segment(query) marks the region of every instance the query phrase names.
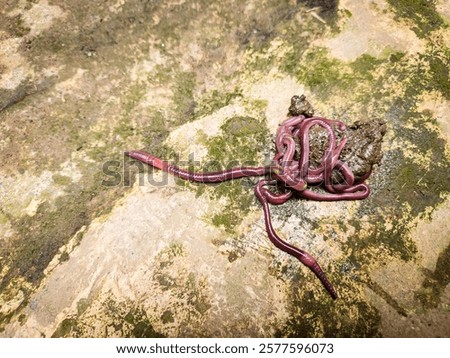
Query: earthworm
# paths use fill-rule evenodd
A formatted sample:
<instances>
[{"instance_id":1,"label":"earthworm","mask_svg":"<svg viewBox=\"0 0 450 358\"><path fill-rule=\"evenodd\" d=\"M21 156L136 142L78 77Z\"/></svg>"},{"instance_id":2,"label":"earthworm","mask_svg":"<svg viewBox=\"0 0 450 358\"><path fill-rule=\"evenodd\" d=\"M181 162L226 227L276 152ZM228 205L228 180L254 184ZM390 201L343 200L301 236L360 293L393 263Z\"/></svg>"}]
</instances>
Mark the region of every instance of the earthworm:
<instances>
[{"instance_id":1,"label":"earthworm","mask_svg":"<svg viewBox=\"0 0 450 358\"><path fill-rule=\"evenodd\" d=\"M353 173L346 163L339 159L342 150L346 143L346 137L338 142L334 127L342 131L346 128L344 122L318 117L307 117L300 115L289 118L279 126L275 141L276 152L271 165L258 167L237 167L221 171L200 173L182 169L144 151L126 151L125 155L186 180L204 183L216 183L239 178L254 176L269 176L271 179L261 179L255 186L255 195L260 202L263 208L266 230L269 238L276 247L293 256L313 271L333 299L337 299L337 293L316 260L308 253L282 240L276 233L272 225L269 208L269 204L280 205L291 199L295 194L302 198L320 201L357 200L366 198L369 194L371 189L363 181L370 175L370 171L356 182ZM317 167L310 168L310 144L309 139L310 131L313 126L319 126L327 132L328 144ZM332 176L334 171L340 172L344 183L334 183ZM266 188L267 185L277 186L282 189L274 192ZM310 186L322 187L326 192L308 189Z\"/></svg>"},{"instance_id":2,"label":"earthworm","mask_svg":"<svg viewBox=\"0 0 450 358\"><path fill-rule=\"evenodd\" d=\"M130 157L181 178L189 181L205 183L216 183L234 179L252 176L261 176L270 172L270 166L260 167L239 167L221 171L202 173L188 171L175 166L148 153L143 151L126 151L125 154Z\"/></svg>"},{"instance_id":3,"label":"earthworm","mask_svg":"<svg viewBox=\"0 0 450 358\"><path fill-rule=\"evenodd\" d=\"M308 253L282 240L276 233L272 226L267 196L268 190L262 187L268 184L276 184L276 181L268 181L263 179L258 182L255 187L255 195L261 203L263 208L266 230L269 238L274 245L281 250L297 258L302 263L312 270L322 283L333 299L337 299L337 294L332 285L327 278L317 261ZM275 203L280 205L281 203Z\"/></svg>"}]
</instances>

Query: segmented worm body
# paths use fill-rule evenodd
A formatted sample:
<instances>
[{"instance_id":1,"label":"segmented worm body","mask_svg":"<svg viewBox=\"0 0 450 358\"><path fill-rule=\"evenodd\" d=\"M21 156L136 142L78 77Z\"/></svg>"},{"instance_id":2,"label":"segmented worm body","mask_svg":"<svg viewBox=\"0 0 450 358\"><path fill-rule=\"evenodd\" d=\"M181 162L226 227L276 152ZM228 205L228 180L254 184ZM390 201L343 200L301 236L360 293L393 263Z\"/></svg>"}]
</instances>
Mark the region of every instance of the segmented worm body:
<instances>
[{"instance_id":1,"label":"segmented worm body","mask_svg":"<svg viewBox=\"0 0 450 358\"><path fill-rule=\"evenodd\" d=\"M344 122L318 117L307 117L300 115L288 119L279 126L275 142L276 153L270 166L258 167L238 167L221 171L200 173L184 170L150 154L143 151L132 151L124 152L127 156L186 180L204 183L215 183L244 177L259 176L269 176L271 179L262 179L255 185L255 194L263 208L266 230L269 238L276 247L293 256L313 271L333 299L337 299L337 293L316 260L308 253L282 240L276 233L272 225L269 208L269 204L278 205L285 203L295 195L308 199L322 201L351 200L358 200L366 198L370 191L364 180L369 176L370 172L357 182L352 172L345 162L339 159L342 150L346 143L346 137L342 138L339 142L335 133L335 128L343 132L346 128ZM319 164L315 167L310 166L310 131L314 126L318 126L326 130L328 142ZM339 172L342 182L336 182L332 177L333 172ZM321 187L325 192L309 189L310 186ZM269 185L276 190L268 190Z\"/></svg>"},{"instance_id":2,"label":"segmented worm body","mask_svg":"<svg viewBox=\"0 0 450 358\"><path fill-rule=\"evenodd\" d=\"M176 176L189 181L205 183L216 183L239 178L253 176L262 176L270 172L270 167L238 167L222 171L202 173L188 171L175 166L148 153L143 151L130 151L124 153L130 157Z\"/></svg>"}]
</instances>

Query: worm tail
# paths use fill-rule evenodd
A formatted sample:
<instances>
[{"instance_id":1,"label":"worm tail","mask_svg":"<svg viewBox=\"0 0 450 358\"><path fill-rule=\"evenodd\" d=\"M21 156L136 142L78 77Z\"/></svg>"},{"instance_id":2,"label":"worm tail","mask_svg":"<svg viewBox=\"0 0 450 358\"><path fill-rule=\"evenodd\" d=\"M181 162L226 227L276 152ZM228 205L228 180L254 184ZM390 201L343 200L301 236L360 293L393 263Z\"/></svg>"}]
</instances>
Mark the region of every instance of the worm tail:
<instances>
[{"instance_id":1,"label":"worm tail","mask_svg":"<svg viewBox=\"0 0 450 358\"><path fill-rule=\"evenodd\" d=\"M286 242L279 237L272 226L268 201L266 197L266 191L263 186L270 183L272 183L264 179L259 181L255 188L255 194L263 207L266 229L270 240L276 247L289 254L297 258L298 260L311 269L321 282L332 298L335 299L338 297L335 290L318 263L310 254Z\"/></svg>"}]
</instances>

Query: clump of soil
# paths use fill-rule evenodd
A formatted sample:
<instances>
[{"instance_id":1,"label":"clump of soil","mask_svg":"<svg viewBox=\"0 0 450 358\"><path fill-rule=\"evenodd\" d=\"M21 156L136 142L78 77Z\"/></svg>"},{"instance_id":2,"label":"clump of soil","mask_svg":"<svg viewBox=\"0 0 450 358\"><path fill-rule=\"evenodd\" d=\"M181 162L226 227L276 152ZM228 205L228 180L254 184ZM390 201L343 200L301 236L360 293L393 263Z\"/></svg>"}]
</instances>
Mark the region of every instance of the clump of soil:
<instances>
[{"instance_id":1,"label":"clump of soil","mask_svg":"<svg viewBox=\"0 0 450 358\"><path fill-rule=\"evenodd\" d=\"M347 125L344 131L339 130L336 126L333 127L339 142L346 137L347 142L340 155L339 159L347 164L354 174L356 181L363 178L369 174L373 165L380 164L382 156L381 146L383 137L386 132L386 123L380 119L371 119L364 121L357 121ZM315 125L310 131L310 162L312 167L318 166L322 160L323 154L328 146L328 135L325 129ZM314 109L304 95L298 96L296 95L291 98L291 104L289 108L289 115L293 116L302 115L311 118L314 114ZM334 170L332 178L335 183L342 183L344 179L340 171Z\"/></svg>"}]
</instances>

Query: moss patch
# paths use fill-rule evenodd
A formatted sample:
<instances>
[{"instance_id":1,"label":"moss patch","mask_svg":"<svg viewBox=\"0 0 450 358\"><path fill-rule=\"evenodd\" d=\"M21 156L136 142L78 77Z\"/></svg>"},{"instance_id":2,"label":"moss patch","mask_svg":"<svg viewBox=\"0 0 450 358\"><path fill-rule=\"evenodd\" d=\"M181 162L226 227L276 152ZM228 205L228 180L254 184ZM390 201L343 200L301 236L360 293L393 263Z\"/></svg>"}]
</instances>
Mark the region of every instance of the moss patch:
<instances>
[{"instance_id":1,"label":"moss patch","mask_svg":"<svg viewBox=\"0 0 450 358\"><path fill-rule=\"evenodd\" d=\"M180 72L176 77L175 82L173 86L173 93L174 91L173 100L174 106L173 110L178 118L175 118L176 125L180 125L188 122L193 120L196 106L196 102L194 99L194 89L196 85L196 80L195 73L191 72Z\"/></svg>"},{"instance_id":2,"label":"moss patch","mask_svg":"<svg viewBox=\"0 0 450 358\"><path fill-rule=\"evenodd\" d=\"M155 288L160 293L161 297L170 298L167 304L158 316L164 325L174 322L179 326L181 330L187 332L201 322L203 322L204 316L211 307L211 300L209 296L207 279L189 270L186 266L186 261L184 257L184 248L178 243L173 243L158 253L155 264L155 268L153 272L152 279L155 283Z\"/></svg>"},{"instance_id":3,"label":"moss patch","mask_svg":"<svg viewBox=\"0 0 450 358\"><path fill-rule=\"evenodd\" d=\"M327 299L321 300L311 293L299 294L303 289L303 284L297 282L293 284L288 298L290 315L285 326L277 332L277 336L282 337L309 337L313 336L328 337L379 337L380 335L378 328L381 321L380 316L376 310L367 303L357 297L353 297L351 305L345 302L337 303L330 304Z\"/></svg>"},{"instance_id":4,"label":"moss patch","mask_svg":"<svg viewBox=\"0 0 450 358\"><path fill-rule=\"evenodd\" d=\"M227 168L232 167L236 161L242 165L254 165L262 159L257 157L263 150L267 142L269 133L264 120L254 118L247 116L238 116L227 119L221 127L222 135L211 138L205 143L208 150L208 155L211 161L215 161Z\"/></svg>"},{"instance_id":5,"label":"moss patch","mask_svg":"<svg viewBox=\"0 0 450 358\"><path fill-rule=\"evenodd\" d=\"M13 17L10 17L0 13L0 29L8 33L13 37L19 37L26 36L30 32L30 28L26 26L20 14Z\"/></svg>"},{"instance_id":6,"label":"moss patch","mask_svg":"<svg viewBox=\"0 0 450 358\"><path fill-rule=\"evenodd\" d=\"M438 307L439 304L443 303L441 297L445 289L450 282L450 246L446 246L448 247L439 255L434 272L425 271L426 277L420 289L416 293L416 297L426 309L430 309Z\"/></svg>"},{"instance_id":7,"label":"moss patch","mask_svg":"<svg viewBox=\"0 0 450 358\"><path fill-rule=\"evenodd\" d=\"M167 310L162 314L161 319L161 321L165 324L169 323L173 323L174 321L173 313L169 310Z\"/></svg>"},{"instance_id":8,"label":"moss patch","mask_svg":"<svg viewBox=\"0 0 450 358\"><path fill-rule=\"evenodd\" d=\"M54 338L61 338L65 337L76 336L79 332L76 319L72 318L66 318L61 322L56 330L52 335L51 337Z\"/></svg>"},{"instance_id":9,"label":"moss patch","mask_svg":"<svg viewBox=\"0 0 450 358\"><path fill-rule=\"evenodd\" d=\"M79 305L78 315L69 317L63 320L52 335L51 338L93 336L94 323L100 318L106 325L105 330L101 332L96 332L95 337L102 337L118 336L130 338L160 338L164 336L155 330L151 321L144 309L129 302L122 302L120 304L110 297L104 304L104 306L93 316L84 302Z\"/></svg>"},{"instance_id":10,"label":"moss patch","mask_svg":"<svg viewBox=\"0 0 450 358\"><path fill-rule=\"evenodd\" d=\"M449 49L445 49L445 51L437 51L428 57L430 69L430 73L433 79L432 83L436 89L440 91L446 99L450 99L450 80L449 82L450 75L449 71L450 51Z\"/></svg>"},{"instance_id":11,"label":"moss patch","mask_svg":"<svg viewBox=\"0 0 450 358\"><path fill-rule=\"evenodd\" d=\"M200 117L211 114L220 109L230 104L233 100L238 99L243 97L242 91L238 88L235 88L234 91L228 92L222 92L216 89L204 95L199 101L198 106L196 109L196 116Z\"/></svg>"},{"instance_id":12,"label":"moss patch","mask_svg":"<svg viewBox=\"0 0 450 358\"><path fill-rule=\"evenodd\" d=\"M258 119L251 117L238 116L227 119L221 127L221 135L207 139L205 143L208 153L209 165L205 170L213 171L227 169L242 166L262 166L263 152L269 141L269 133L265 123L265 119ZM228 233L234 233L238 225L249 211L254 200L253 189L242 185L244 181L232 181L219 184L211 191L211 197L217 200L221 198L226 198L227 200L225 207L221 208L220 212L213 215L211 220L213 225L224 228Z\"/></svg>"},{"instance_id":13,"label":"moss patch","mask_svg":"<svg viewBox=\"0 0 450 358\"><path fill-rule=\"evenodd\" d=\"M281 62L280 67L281 70L295 76L299 83L303 83L309 87L315 94L315 95L323 100L327 100L332 95L341 91L351 91L362 94L356 100L363 101L368 97L364 90L369 85L374 85L377 76L374 73L377 67L386 62L386 59L378 59L372 56L365 54L361 56L351 63L346 64L330 56L329 50L325 48L317 47L304 52L298 53L297 49L292 48Z\"/></svg>"},{"instance_id":14,"label":"moss patch","mask_svg":"<svg viewBox=\"0 0 450 358\"><path fill-rule=\"evenodd\" d=\"M405 20L411 24L411 29L416 33L418 37L424 38L429 35L429 33L439 28L443 27L445 23L436 10L436 0L388 0L388 2L394 11L397 17Z\"/></svg>"},{"instance_id":15,"label":"moss patch","mask_svg":"<svg viewBox=\"0 0 450 358\"><path fill-rule=\"evenodd\" d=\"M17 219L9 218L12 226L20 239L10 243L15 246L3 245L0 249L0 254L3 262L8 269L4 271L0 283L2 294L6 294L14 282L21 278L20 284L25 295L24 305L32 291L25 288L38 284L43 277L45 269L58 252L61 246L67 243L72 236L79 231L82 226L88 225L92 217L107 213L111 208L111 197L120 197L124 191L123 187L114 188L109 191L101 187L101 173L93 173L92 177L82 183L72 184L67 187L67 195L57 198L53 206L46 203L40 205L34 217L25 215ZM0 317L0 324L6 324L11 317ZM67 253L63 253L60 258L61 263L69 258Z\"/></svg>"},{"instance_id":16,"label":"moss patch","mask_svg":"<svg viewBox=\"0 0 450 358\"><path fill-rule=\"evenodd\" d=\"M164 336L159 333L154 329L152 324L146 314L143 310L135 309L127 313L129 323L132 325L132 329L130 330L130 334L125 336L132 338L160 338Z\"/></svg>"},{"instance_id":17,"label":"moss patch","mask_svg":"<svg viewBox=\"0 0 450 358\"><path fill-rule=\"evenodd\" d=\"M108 330L105 335L101 336L107 337L110 335L115 335L119 334L121 337L132 338L162 338L164 335L155 330L153 326L152 319L150 318L145 310L132 302L126 302L118 303L111 297L106 303L107 310L105 313L107 317L106 321L109 321ZM85 322L89 324L89 321Z\"/></svg>"}]
</instances>

